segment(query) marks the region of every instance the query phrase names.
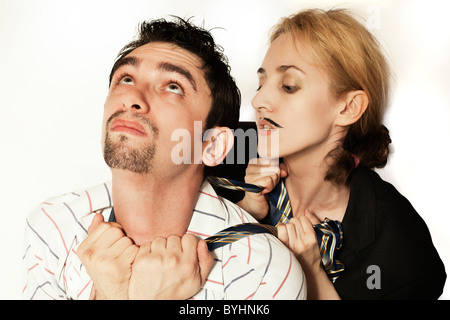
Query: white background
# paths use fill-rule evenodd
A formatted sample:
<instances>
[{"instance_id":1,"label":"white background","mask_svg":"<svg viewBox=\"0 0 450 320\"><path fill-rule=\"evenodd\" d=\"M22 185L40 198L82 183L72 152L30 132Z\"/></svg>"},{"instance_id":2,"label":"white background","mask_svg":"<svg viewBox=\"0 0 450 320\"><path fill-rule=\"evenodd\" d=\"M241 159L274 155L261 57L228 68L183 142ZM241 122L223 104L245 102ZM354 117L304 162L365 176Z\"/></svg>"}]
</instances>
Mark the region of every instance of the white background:
<instances>
[{"instance_id":1,"label":"white background","mask_svg":"<svg viewBox=\"0 0 450 320\"><path fill-rule=\"evenodd\" d=\"M137 0L118 1L74 0L0 0L0 195L1 199L0 222L0 299L21 299L22 286L22 239L25 217L32 208L48 197L86 187L108 180L111 176L101 156L100 140L102 112L107 90L109 72L117 52L134 37L138 21L176 15L187 18L193 16L193 21L211 30L216 39L224 48L243 96L242 120L252 120L253 112L250 103L257 87L256 72L266 51L269 30L281 17L309 7L331 8L336 6L354 9L367 21L367 25L383 44L395 74L395 85L386 123L391 132L394 151L386 168L380 171L383 177L394 184L411 202L429 226L435 244L446 266L450 270L449 189L450 173L448 168L450 128L450 22L447 1L422 0L375 1L228 0L191 1ZM442 299L450 299L450 285L446 285Z\"/></svg>"}]
</instances>

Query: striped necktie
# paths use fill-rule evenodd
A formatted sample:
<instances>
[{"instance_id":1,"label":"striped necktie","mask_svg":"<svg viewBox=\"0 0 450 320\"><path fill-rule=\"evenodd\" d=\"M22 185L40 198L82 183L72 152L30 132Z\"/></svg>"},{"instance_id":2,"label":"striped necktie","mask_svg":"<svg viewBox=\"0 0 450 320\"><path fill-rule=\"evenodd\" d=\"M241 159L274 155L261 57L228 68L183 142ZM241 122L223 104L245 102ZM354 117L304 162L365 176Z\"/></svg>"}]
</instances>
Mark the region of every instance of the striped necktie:
<instances>
[{"instance_id":1,"label":"striped necktie","mask_svg":"<svg viewBox=\"0 0 450 320\"><path fill-rule=\"evenodd\" d=\"M342 224L338 221L326 219L321 223L313 226L318 240L319 250L322 257L322 263L331 281L334 283L344 269L344 265L339 261L334 259L337 250L342 247L343 237ZM268 194L270 209L270 221L272 225L276 227L281 223L286 224L292 216L292 211L286 187L283 178L272 191ZM260 227L256 230L249 230L250 224L243 224L226 229L212 237L210 241L228 243L250 234L263 232L277 235L276 228L266 225L259 224ZM229 179L210 176L206 178L212 185L233 190L237 190L258 193L262 191L264 187L246 183L240 181ZM209 238L206 240L209 246Z\"/></svg>"}]
</instances>

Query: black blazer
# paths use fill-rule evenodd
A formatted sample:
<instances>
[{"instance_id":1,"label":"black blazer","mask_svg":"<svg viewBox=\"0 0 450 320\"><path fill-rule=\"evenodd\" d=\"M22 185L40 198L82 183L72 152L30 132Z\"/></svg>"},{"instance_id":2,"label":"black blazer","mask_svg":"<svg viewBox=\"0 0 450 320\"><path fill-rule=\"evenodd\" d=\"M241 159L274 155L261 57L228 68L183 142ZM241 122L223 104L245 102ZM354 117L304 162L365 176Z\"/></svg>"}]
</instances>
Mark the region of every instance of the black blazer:
<instances>
[{"instance_id":1,"label":"black blazer","mask_svg":"<svg viewBox=\"0 0 450 320\"><path fill-rule=\"evenodd\" d=\"M345 272L335 281L335 287L342 299L438 299L442 293L446 278L445 268L434 246L428 229L425 223L406 198L401 195L392 185L382 180L378 174L371 170L357 167L351 176L351 186L349 203L342 223L344 237L343 246L337 256L345 265ZM379 288L374 286L375 272L379 275Z\"/></svg>"}]
</instances>

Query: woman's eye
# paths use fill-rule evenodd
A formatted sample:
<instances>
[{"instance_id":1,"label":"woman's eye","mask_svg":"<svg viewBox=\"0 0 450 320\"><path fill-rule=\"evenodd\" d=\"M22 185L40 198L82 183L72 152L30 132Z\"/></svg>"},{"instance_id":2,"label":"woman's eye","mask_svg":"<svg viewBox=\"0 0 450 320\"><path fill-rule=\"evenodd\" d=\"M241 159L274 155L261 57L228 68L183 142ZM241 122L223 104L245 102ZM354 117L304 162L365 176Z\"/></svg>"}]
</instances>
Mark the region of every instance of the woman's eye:
<instances>
[{"instance_id":1,"label":"woman's eye","mask_svg":"<svg viewBox=\"0 0 450 320\"><path fill-rule=\"evenodd\" d=\"M173 93L181 95L184 95L184 91L180 85L176 83L173 82L168 85L166 90Z\"/></svg>"},{"instance_id":2,"label":"woman's eye","mask_svg":"<svg viewBox=\"0 0 450 320\"><path fill-rule=\"evenodd\" d=\"M297 86L283 85L283 90L288 93L294 93L298 91L299 89L299 87Z\"/></svg>"}]
</instances>

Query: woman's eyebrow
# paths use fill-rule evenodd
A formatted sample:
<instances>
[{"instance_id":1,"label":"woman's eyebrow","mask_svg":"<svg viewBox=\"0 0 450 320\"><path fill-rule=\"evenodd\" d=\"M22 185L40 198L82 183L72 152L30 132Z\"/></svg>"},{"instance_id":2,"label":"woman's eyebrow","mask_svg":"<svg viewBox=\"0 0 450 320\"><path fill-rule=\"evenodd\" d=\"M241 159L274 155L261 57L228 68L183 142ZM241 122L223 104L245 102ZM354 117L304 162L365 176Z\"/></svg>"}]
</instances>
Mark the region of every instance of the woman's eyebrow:
<instances>
[{"instance_id":1,"label":"woman's eyebrow","mask_svg":"<svg viewBox=\"0 0 450 320\"><path fill-rule=\"evenodd\" d=\"M300 68L294 65L282 65L278 67L277 66L276 71L282 73L287 71L287 70L292 68L293 69L297 70L306 75L306 73ZM257 74L264 75L266 75L266 71L264 68L261 67L257 70Z\"/></svg>"},{"instance_id":2,"label":"woman's eyebrow","mask_svg":"<svg viewBox=\"0 0 450 320\"><path fill-rule=\"evenodd\" d=\"M289 69L291 69L291 68L299 71L304 74L306 74L302 69L294 65L282 65L277 68L278 73L279 72L285 72Z\"/></svg>"}]
</instances>

